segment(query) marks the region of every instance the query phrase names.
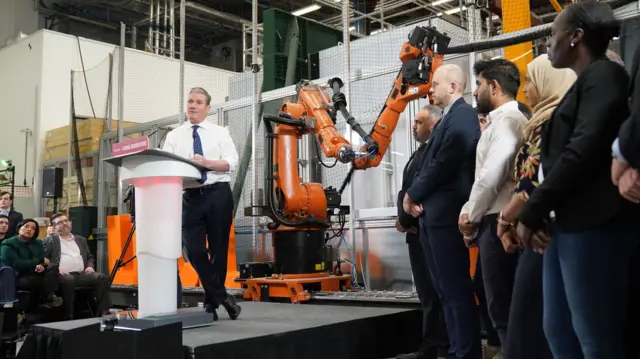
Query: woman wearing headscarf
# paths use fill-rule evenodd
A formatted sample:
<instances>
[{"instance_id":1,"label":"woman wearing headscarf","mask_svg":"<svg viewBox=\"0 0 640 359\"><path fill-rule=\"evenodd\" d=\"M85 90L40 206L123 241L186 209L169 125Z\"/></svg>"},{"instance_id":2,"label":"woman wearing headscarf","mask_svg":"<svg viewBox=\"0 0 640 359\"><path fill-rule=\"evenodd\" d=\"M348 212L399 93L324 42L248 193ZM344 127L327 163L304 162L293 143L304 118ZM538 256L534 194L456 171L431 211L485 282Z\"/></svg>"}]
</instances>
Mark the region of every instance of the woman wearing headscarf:
<instances>
[{"instance_id":1,"label":"woman wearing headscarf","mask_svg":"<svg viewBox=\"0 0 640 359\"><path fill-rule=\"evenodd\" d=\"M587 359L624 358L623 330L626 309L630 253L640 244L637 235L640 230L637 206L621 197L611 179L611 145L616 138L621 125L629 117L628 94L629 76L623 67L607 58L606 51L612 39L619 34L619 24L608 4L591 0L586 0L568 5L554 20L547 46L549 59L554 68L568 68L576 73L577 79L542 128L540 150L540 182L518 214L517 234L523 245L543 252L543 328L554 359Z\"/></svg>"},{"instance_id":2,"label":"woman wearing headscarf","mask_svg":"<svg viewBox=\"0 0 640 359\"><path fill-rule=\"evenodd\" d=\"M511 359L544 359L552 357L543 330L542 265L542 256L529 248L523 249L516 236L515 225L520 210L538 184L538 173L540 157L540 137L542 125L548 120L570 87L575 83L576 75L571 69L554 69L545 53L528 64L525 84L523 89L528 103L533 110L532 116L525 126L524 142L516 159L515 168L517 181L515 185L514 194L509 204L502 211L498 226L498 234L502 240L505 251L509 252L522 251L517 266L507 331L507 341L503 346L504 357Z\"/></svg>"},{"instance_id":3,"label":"woman wearing headscarf","mask_svg":"<svg viewBox=\"0 0 640 359\"><path fill-rule=\"evenodd\" d=\"M37 304L47 307L57 307L62 303L61 299L53 294L58 287L59 283L58 271L53 269L48 269L49 261L45 257L45 251L42 241L38 239L39 231L38 223L32 219L26 219L17 224L17 230L18 234L8 239L4 240L0 246L0 257L4 265L10 266L17 274L16 283L16 289L35 292L38 301Z\"/></svg>"}]
</instances>

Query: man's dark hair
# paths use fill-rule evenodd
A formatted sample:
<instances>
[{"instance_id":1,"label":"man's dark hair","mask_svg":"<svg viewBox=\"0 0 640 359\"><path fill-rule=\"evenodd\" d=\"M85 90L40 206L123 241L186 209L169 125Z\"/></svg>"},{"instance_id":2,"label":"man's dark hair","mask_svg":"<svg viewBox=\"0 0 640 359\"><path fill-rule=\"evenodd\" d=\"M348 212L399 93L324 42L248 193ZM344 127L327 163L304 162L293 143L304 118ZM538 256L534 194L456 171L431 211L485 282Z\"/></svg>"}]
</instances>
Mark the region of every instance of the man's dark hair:
<instances>
[{"instance_id":1,"label":"man's dark hair","mask_svg":"<svg viewBox=\"0 0 640 359\"><path fill-rule=\"evenodd\" d=\"M54 214L50 217L50 223L53 225L55 225L55 220L63 216L68 216L64 213L62 212L58 212Z\"/></svg>"},{"instance_id":2,"label":"man's dark hair","mask_svg":"<svg viewBox=\"0 0 640 359\"><path fill-rule=\"evenodd\" d=\"M521 113L528 119L530 119L532 116L532 112L530 108L527 105L523 103L518 101L518 108Z\"/></svg>"},{"instance_id":3,"label":"man's dark hair","mask_svg":"<svg viewBox=\"0 0 640 359\"><path fill-rule=\"evenodd\" d=\"M569 5L564 9L565 15L564 19L569 31L573 31L580 28L584 33L582 40L592 56L599 57L605 54L609 44L612 39L620 35L620 23L616 18L610 6L606 3L593 0L586 0Z\"/></svg>"},{"instance_id":4,"label":"man's dark hair","mask_svg":"<svg viewBox=\"0 0 640 359\"><path fill-rule=\"evenodd\" d=\"M1 218L7 219L8 222L9 218L8 216L4 214L0 214L0 219L3 219Z\"/></svg>"},{"instance_id":5,"label":"man's dark hair","mask_svg":"<svg viewBox=\"0 0 640 359\"><path fill-rule=\"evenodd\" d=\"M4 196L8 194L11 201L12 199L13 201L13 196L11 192L5 191L0 191L0 197Z\"/></svg>"},{"instance_id":6,"label":"man's dark hair","mask_svg":"<svg viewBox=\"0 0 640 359\"><path fill-rule=\"evenodd\" d=\"M517 97L517 93L520 86L520 72L513 62L503 59L494 59L492 60L483 60L477 61L474 65L474 72L476 76L481 76L490 82L495 80L506 94L513 98Z\"/></svg>"}]
</instances>

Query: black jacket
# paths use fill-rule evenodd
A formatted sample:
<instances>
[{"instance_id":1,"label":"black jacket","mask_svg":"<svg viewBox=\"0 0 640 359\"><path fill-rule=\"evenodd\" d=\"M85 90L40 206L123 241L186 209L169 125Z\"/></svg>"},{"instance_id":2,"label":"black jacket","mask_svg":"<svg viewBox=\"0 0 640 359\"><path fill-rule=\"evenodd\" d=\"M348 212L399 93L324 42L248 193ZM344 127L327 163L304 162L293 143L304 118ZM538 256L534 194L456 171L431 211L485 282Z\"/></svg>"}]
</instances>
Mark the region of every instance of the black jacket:
<instances>
[{"instance_id":1,"label":"black jacket","mask_svg":"<svg viewBox=\"0 0 640 359\"><path fill-rule=\"evenodd\" d=\"M541 229L550 212L555 211L555 223L564 230L569 231L583 230L603 223L622 213L626 202L619 194L611 179L611 145L617 136L621 125L629 115L627 91L629 78L625 70L622 66L607 59L600 59L591 63L581 74L562 100L550 118L543 127L541 135L541 164L545 179L533 192L520 213L519 220L532 229Z\"/></svg>"},{"instance_id":2,"label":"black jacket","mask_svg":"<svg viewBox=\"0 0 640 359\"><path fill-rule=\"evenodd\" d=\"M6 234L5 238L8 238L17 235L17 224L21 222L24 218L22 213L15 211L10 211L8 216L9 222L8 231Z\"/></svg>"},{"instance_id":3,"label":"black jacket","mask_svg":"<svg viewBox=\"0 0 640 359\"><path fill-rule=\"evenodd\" d=\"M619 144L621 152L625 158L633 168L640 168L640 79L640 50L640 46L636 49L631 66L631 77L629 89L630 103L631 112L629 118L622 126L619 132Z\"/></svg>"},{"instance_id":4,"label":"black jacket","mask_svg":"<svg viewBox=\"0 0 640 359\"><path fill-rule=\"evenodd\" d=\"M426 226L457 226L460 210L469 197L474 180L476 148L480 135L479 123L476 111L461 98L453 103L449 111L437 124L426 147L426 152L423 157L419 174L414 180L407 192L409 196L414 202L422 204L424 209L423 217L426 222Z\"/></svg>"},{"instance_id":5,"label":"black jacket","mask_svg":"<svg viewBox=\"0 0 640 359\"><path fill-rule=\"evenodd\" d=\"M426 149L426 143L420 146L410 157L403 171L403 177L401 190L399 191L397 201L398 217L400 224L405 228L415 227L417 230L419 227L419 220L404 211L403 206L403 200L406 192L413 182L414 178L419 173L420 169L421 161Z\"/></svg>"}]
</instances>

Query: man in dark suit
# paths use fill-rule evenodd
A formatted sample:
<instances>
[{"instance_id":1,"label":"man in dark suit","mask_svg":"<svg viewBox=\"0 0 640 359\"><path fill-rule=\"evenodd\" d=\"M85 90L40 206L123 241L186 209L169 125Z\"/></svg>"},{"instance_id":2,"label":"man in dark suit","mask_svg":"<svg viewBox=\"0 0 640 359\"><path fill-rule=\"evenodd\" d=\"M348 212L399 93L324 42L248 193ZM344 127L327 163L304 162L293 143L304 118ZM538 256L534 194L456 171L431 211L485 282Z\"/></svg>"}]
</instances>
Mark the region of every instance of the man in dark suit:
<instances>
[{"instance_id":1,"label":"man in dark suit","mask_svg":"<svg viewBox=\"0 0 640 359\"><path fill-rule=\"evenodd\" d=\"M433 287L423 248L420 242L419 233L419 223L418 219L406 213L403 208L402 203L406 191L412 184L415 176L419 172L422 158L425 152L427 142L436 124L441 117L442 110L435 106L425 106L416 115L413 130L413 138L422 145L411 155L403 171L402 189L398 194L398 215L396 223L396 227L399 232L406 233L406 241L408 245L410 262L414 281L423 312L423 339L418 352L396 356L400 359L437 359L439 349L446 350L448 346L448 340L446 334L446 329L442 320L442 309L440 301Z\"/></svg>"},{"instance_id":2,"label":"man in dark suit","mask_svg":"<svg viewBox=\"0 0 640 359\"><path fill-rule=\"evenodd\" d=\"M50 218L54 233L46 237L43 241L45 248L45 257L49 259L50 263L49 267L58 269L60 277L60 290L63 298L65 320L73 319L74 302L76 289L82 287L93 287L93 294L97 301L97 312L102 313L107 311L110 304L108 288L108 276L95 271L94 258L89 249L86 238L71 233L71 223L66 215L62 213L56 213Z\"/></svg>"},{"instance_id":3,"label":"man in dark suit","mask_svg":"<svg viewBox=\"0 0 640 359\"><path fill-rule=\"evenodd\" d=\"M469 271L470 265L469 253L457 226L459 213L470 193L474 180L475 150L480 134L477 112L462 99L466 83L465 76L460 67L452 64L440 66L434 74L431 91L432 100L436 106L444 109L443 117L436 126L426 148L419 174L405 195L402 205L405 211L415 217L420 217L420 237L425 253L433 284L443 303L446 322L450 340L450 356L463 359L479 359L482 355L478 314Z\"/></svg>"},{"instance_id":4,"label":"man in dark suit","mask_svg":"<svg viewBox=\"0 0 640 359\"><path fill-rule=\"evenodd\" d=\"M9 220L9 226L5 238L11 237L17 234L16 229L17 224L23 220L23 214L11 209L13 200L13 196L12 193L5 191L0 191L0 214L3 214L7 216Z\"/></svg>"}]
</instances>

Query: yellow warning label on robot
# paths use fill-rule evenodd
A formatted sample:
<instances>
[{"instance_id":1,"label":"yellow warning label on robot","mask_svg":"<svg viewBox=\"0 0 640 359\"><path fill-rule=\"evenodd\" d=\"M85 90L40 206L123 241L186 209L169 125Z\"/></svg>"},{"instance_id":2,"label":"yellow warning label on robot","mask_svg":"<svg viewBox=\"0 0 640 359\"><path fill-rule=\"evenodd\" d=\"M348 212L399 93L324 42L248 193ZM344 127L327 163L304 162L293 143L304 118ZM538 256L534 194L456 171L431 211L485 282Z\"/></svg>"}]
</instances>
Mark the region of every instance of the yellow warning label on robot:
<instances>
[{"instance_id":1,"label":"yellow warning label on robot","mask_svg":"<svg viewBox=\"0 0 640 359\"><path fill-rule=\"evenodd\" d=\"M92 234L91 233L87 239L90 240L94 240L94 238Z\"/></svg>"}]
</instances>

